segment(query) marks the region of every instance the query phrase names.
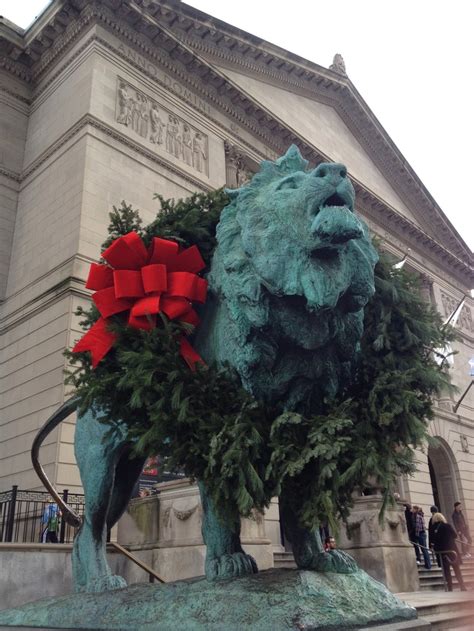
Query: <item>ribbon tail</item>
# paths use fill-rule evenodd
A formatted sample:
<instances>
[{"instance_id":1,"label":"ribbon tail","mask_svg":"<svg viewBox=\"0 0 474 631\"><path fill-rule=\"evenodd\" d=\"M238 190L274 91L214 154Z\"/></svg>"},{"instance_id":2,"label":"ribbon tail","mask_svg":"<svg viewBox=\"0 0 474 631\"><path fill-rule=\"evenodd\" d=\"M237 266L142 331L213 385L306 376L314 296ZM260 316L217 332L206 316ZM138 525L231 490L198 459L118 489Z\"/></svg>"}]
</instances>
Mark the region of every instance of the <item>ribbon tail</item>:
<instances>
[{"instance_id":1,"label":"ribbon tail","mask_svg":"<svg viewBox=\"0 0 474 631\"><path fill-rule=\"evenodd\" d=\"M91 352L92 366L94 369L110 350L117 339L116 335L110 332L107 328L108 323L106 319L100 318L76 344L72 350L75 353L89 351Z\"/></svg>"},{"instance_id":2,"label":"ribbon tail","mask_svg":"<svg viewBox=\"0 0 474 631\"><path fill-rule=\"evenodd\" d=\"M193 373L196 369L196 363L201 363L205 366L205 363L199 354L195 350L186 338L183 336L180 340L180 353L183 358Z\"/></svg>"}]
</instances>

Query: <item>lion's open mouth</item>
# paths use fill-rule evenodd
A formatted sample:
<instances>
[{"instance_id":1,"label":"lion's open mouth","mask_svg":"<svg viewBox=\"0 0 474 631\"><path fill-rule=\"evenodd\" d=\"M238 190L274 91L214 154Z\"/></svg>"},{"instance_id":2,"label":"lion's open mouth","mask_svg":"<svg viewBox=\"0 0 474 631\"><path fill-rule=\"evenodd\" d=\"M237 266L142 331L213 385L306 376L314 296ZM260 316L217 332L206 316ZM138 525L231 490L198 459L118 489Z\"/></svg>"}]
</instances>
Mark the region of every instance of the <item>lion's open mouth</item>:
<instances>
[{"instance_id":1,"label":"lion's open mouth","mask_svg":"<svg viewBox=\"0 0 474 631\"><path fill-rule=\"evenodd\" d=\"M346 195L335 192L323 201L321 205L320 204L320 209L330 207L343 208L347 208L351 211L353 210L352 205L352 200L350 195Z\"/></svg>"}]
</instances>

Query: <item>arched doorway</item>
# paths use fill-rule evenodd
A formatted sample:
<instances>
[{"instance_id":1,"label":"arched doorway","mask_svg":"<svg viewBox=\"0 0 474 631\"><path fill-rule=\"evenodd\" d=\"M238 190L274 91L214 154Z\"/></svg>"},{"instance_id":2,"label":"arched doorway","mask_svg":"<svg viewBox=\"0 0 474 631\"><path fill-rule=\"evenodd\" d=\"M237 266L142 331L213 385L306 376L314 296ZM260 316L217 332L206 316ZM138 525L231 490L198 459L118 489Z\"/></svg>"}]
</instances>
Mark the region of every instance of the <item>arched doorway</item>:
<instances>
[{"instance_id":1,"label":"arched doorway","mask_svg":"<svg viewBox=\"0 0 474 631\"><path fill-rule=\"evenodd\" d=\"M443 439L436 437L437 444L428 446L428 462L434 502L445 516L449 519L453 510L454 502L460 500L459 476L458 469L451 448Z\"/></svg>"}]
</instances>

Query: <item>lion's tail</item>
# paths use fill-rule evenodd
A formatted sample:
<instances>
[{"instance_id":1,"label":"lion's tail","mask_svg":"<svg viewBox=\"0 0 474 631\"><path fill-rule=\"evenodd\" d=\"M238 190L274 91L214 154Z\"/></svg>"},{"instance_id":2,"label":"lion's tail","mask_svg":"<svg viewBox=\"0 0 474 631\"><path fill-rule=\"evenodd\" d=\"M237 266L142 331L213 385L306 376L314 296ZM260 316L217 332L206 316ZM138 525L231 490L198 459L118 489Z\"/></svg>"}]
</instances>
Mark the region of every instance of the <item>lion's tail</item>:
<instances>
[{"instance_id":1,"label":"lion's tail","mask_svg":"<svg viewBox=\"0 0 474 631\"><path fill-rule=\"evenodd\" d=\"M38 458L39 453L39 449L45 438L66 418L78 408L78 398L71 398L64 403L46 422L38 433L33 442L31 452L31 457L34 469L41 480L52 496L62 512L63 517L67 523L74 527L79 527L82 522L81 517L67 504L64 501L49 480Z\"/></svg>"}]
</instances>

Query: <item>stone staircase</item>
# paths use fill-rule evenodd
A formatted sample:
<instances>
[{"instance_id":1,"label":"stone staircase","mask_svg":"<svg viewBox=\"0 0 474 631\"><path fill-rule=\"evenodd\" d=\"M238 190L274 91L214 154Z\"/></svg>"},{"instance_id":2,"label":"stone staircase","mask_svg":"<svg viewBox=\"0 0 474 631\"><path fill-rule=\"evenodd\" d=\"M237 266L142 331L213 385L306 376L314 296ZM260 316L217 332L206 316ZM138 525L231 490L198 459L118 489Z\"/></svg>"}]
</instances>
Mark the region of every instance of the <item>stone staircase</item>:
<instances>
[{"instance_id":1,"label":"stone staircase","mask_svg":"<svg viewBox=\"0 0 474 631\"><path fill-rule=\"evenodd\" d=\"M474 631L474 597L472 592L474 588L474 557L470 559L463 559L462 570L463 577L468 589L468 593L460 592L455 577L453 581L454 591L450 593L445 592L442 570L435 565L431 570L426 570L423 566L419 567L420 592L397 594L401 599L416 607L418 614L418 620L371 627L370 631L423 631ZM276 568L296 568L292 552L274 552L274 563Z\"/></svg>"},{"instance_id":2,"label":"stone staircase","mask_svg":"<svg viewBox=\"0 0 474 631\"><path fill-rule=\"evenodd\" d=\"M425 591L445 591L442 570L435 564L430 571L419 565L418 569L420 582L420 590ZM461 569L465 584L470 589L474 588L474 556L470 559L463 559L463 563ZM296 568L292 552L274 552L274 562L275 568ZM454 590L458 588L457 580L453 576L453 582Z\"/></svg>"},{"instance_id":3,"label":"stone staircase","mask_svg":"<svg viewBox=\"0 0 474 631\"><path fill-rule=\"evenodd\" d=\"M474 625L472 598L472 592L465 592L455 591L450 593L426 590L414 593L401 593L396 595L417 609L418 619L410 622L387 625L380 627L381 631L391 631L391 626L396 631L421 629L425 630L448 631L473 631Z\"/></svg>"},{"instance_id":4,"label":"stone staircase","mask_svg":"<svg viewBox=\"0 0 474 631\"><path fill-rule=\"evenodd\" d=\"M436 590L444 591L445 589L442 571L435 563L430 570L425 569L423 565L418 567L420 583L420 590L427 590L431 591ZM469 559L464 559L461 568L462 575L467 588L471 590L474 586L474 557ZM453 572L451 572L453 576L453 585L454 589L458 589L458 584Z\"/></svg>"},{"instance_id":5,"label":"stone staircase","mask_svg":"<svg viewBox=\"0 0 474 631\"><path fill-rule=\"evenodd\" d=\"M274 568L296 568L296 566L292 552L274 552Z\"/></svg>"}]
</instances>

